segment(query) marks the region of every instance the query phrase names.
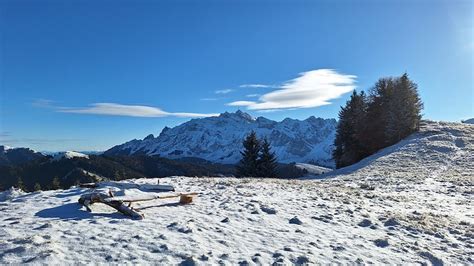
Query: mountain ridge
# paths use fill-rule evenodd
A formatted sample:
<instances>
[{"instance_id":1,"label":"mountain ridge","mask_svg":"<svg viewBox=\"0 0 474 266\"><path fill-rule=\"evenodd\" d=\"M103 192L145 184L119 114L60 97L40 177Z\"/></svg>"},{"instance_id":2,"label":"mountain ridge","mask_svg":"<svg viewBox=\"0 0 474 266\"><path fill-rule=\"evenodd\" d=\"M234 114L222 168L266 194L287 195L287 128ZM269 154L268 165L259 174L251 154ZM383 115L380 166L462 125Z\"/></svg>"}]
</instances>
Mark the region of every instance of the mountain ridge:
<instances>
[{"instance_id":1,"label":"mountain ridge","mask_svg":"<svg viewBox=\"0 0 474 266\"><path fill-rule=\"evenodd\" d=\"M249 132L254 130L260 138L265 137L270 141L279 161L284 163L295 162L314 163L330 167L334 165L331 156L337 121L333 119L325 119L312 116L304 120L286 118L279 122L263 117L254 118L247 113L239 110L234 113L224 112L218 116L194 119L172 128L165 127L156 138L152 133L142 139L135 139L113 147L103 153L107 155L131 155L135 154L156 155L173 159L185 157L192 157L201 158L212 162L233 164L239 162L242 146L242 141Z\"/></svg>"}]
</instances>

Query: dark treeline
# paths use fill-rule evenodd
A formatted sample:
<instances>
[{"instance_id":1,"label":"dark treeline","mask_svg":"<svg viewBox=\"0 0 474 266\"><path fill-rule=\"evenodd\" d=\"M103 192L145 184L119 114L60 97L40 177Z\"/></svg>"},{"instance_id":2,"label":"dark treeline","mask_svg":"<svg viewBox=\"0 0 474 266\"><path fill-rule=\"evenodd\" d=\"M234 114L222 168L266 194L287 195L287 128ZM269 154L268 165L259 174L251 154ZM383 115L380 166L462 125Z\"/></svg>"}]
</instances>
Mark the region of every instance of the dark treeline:
<instances>
[{"instance_id":1,"label":"dark treeline","mask_svg":"<svg viewBox=\"0 0 474 266\"><path fill-rule=\"evenodd\" d=\"M259 140L256 135L255 131L252 131L245 139L243 142L244 150L241 152L242 158L237 167L238 176L243 177L268 177L272 178L277 177L276 171L277 165L277 159L275 155L271 150L270 144L266 138Z\"/></svg>"},{"instance_id":2,"label":"dark treeline","mask_svg":"<svg viewBox=\"0 0 474 266\"><path fill-rule=\"evenodd\" d=\"M232 165L216 164L203 160L175 160L154 156L146 156L142 155L132 156L106 156L102 155L98 156L90 155L89 159L76 157L69 159L53 160L48 155L40 159L14 165L0 165L0 191L8 188L12 186L18 187L26 191L67 188L80 183L97 182L103 179L108 180L120 180L138 178L164 177L176 175L193 176L235 175L235 167Z\"/></svg>"},{"instance_id":3,"label":"dark treeline","mask_svg":"<svg viewBox=\"0 0 474 266\"><path fill-rule=\"evenodd\" d=\"M28 191L59 189L66 189L74 185L105 180L119 180L139 178L149 178L175 176L194 176L198 177L215 176L234 176L238 173L235 165L214 163L198 158L192 158L170 159L157 156L136 155L132 156L120 156L90 155L88 159L79 157L68 159L54 160L49 156L45 156L23 163L4 165L0 165L0 192L13 186ZM270 175L281 178L289 178L302 176L307 173L299 169L293 164L277 164L275 169L273 160L263 159L262 169L269 169L276 171Z\"/></svg>"},{"instance_id":4,"label":"dark treeline","mask_svg":"<svg viewBox=\"0 0 474 266\"><path fill-rule=\"evenodd\" d=\"M421 112L423 105L417 91L417 86L406 73L399 77L392 77L379 79L367 96L363 91L358 94L355 90L345 106L341 107L334 145L333 157L338 168L353 164L385 147L392 145L414 132L419 130L419 126L421 118Z\"/></svg>"}]
</instances>

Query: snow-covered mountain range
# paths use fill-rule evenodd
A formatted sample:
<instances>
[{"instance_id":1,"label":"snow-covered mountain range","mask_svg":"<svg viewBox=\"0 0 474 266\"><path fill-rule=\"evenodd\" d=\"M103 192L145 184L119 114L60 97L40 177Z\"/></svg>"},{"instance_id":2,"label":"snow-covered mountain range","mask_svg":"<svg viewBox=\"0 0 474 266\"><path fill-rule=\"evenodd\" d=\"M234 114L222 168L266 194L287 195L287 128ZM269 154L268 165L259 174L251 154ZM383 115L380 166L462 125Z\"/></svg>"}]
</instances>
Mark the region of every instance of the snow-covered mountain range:
<instances>
[{"instance_id":1,"label":"snow-covered mountain range","mask_svg":"<svg viewBox=\"0 0 474 266\"><path fill-rule=\"evenodd\" d=\"M157 138L151 134L142 140L136 139L114 147L105 152L106 155L126 155L137 154L158 155L169 158L196 157L219 163L237 163L241 157L242 141L251 130L255 131L259 137L266 137L270 142L280 162L310 162L332 167L331 153L333 149L333 142L337 123L335 119L323 119L312 116L304 120L299 120L287 118L280 122L275 121L262 117L254 118L241 110L234 113L225 112L216 117L194 119L173 128L165 127Z\"/></svg>"}]
</instances>

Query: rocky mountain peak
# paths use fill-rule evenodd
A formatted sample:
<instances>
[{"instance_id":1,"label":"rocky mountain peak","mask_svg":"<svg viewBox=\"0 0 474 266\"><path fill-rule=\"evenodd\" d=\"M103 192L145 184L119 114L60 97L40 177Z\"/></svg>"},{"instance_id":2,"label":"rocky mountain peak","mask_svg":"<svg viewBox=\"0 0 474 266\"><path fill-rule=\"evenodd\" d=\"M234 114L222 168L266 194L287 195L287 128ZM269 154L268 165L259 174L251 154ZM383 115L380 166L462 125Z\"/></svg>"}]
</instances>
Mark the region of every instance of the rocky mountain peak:
<instances>
[{"instance_id":1,"label":"rocky mountain peak","mask_svg":"<svg viewBox=\"0 0 474 266\"><path fill-rule=\"evenodd\" d=\"M255 119L247 113L239 110L235 112L225 112L216 117L194 119L172 128L165 127L158 137L154 138L150 136L142 140L131 141L114 147L104 153L112 155L139 154L157 155L173 159L187 157L194 157L220 163L237 163L240 159L240 152L242 148L242 141L253 129L259 137L265 137L271 142L280 162L314 162L331 167L333 164L331 156L335 134L336 120L311 117L306 120L300 120L287 118L280 122L275 121L262 117Z\"/></svg>"}]
</instances>

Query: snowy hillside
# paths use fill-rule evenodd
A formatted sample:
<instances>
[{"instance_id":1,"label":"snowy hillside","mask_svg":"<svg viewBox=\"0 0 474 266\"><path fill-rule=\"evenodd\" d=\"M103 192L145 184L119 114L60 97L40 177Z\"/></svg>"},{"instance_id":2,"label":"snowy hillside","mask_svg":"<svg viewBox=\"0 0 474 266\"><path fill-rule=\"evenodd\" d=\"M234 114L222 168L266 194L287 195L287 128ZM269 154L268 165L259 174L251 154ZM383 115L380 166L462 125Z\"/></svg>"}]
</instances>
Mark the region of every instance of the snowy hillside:
<instances>
[{"instance_id":1,"label":"snowy hillside","mask_svg":"<svg viewBox=\"0 0 474 266\"><path fill-rule=\"evenodd\" d=\"M474 118L472 118L470 119L464 120L461 122L469 124L474 124Z\"/></svg>"},{"instance_id":2,"label":"snowy hillside","mask_svg":"<svg viewBox=\"0 0 474 266\"><path fill-rule=\"evenodd\" d=\"M41 153L35 151L28 148L13 148L8 146L2 145L0 145L0 166L7 166L16 165L24 163L44 157Z\"/></svg>"},{"instance_id":3,"label":"snowy hillside","mask_svg":"<svg viewBox=\"0 0 474 266\"><path fill-rule=\"evenodd\" d=\"M116 146L105 152L106 155L144 153L151 155L158 155L170 158L196 157L219 163L237 163L241 156L242 140L251 130L255 130L259 137L267 137L272 144L273 149L276 153L280 162L312 162L330 166L334 165L331 158L332 146L335 134L336 120L311 117L303 121L287 118L280 122L274 121L261 117L255 119L246 113L239 111L235 113L224 113L217 117L195 119L173 128L165 128L157 138L151 135L142 140L133 140L124 144Z\"/></svg>"},{"instance_id":4,"label":"snowy hillside","mask_svg":"<svg viewBox=\"0 0 474 266\"><path fill-rule=\"evenodd\" d=\"M474 183L474 126L468 124L427 122L419 133L362 161L356 165L327 174L328 179L285 180L267 179L205 178L178 177L161 179L160 184L173 184L178 192L200 192L192 205L178 205L175 200L156 200L133 204L146 217L142 220L132 220L101 204L92 205L92 213L87 212L77 203L78 197L89 190L79 188L23 194L15 190L3 192L0 197L4 199L0 204L0 264L9 263L69 264L84 263L182 264L186 265L201 264L260 264L267 265L275 262L285 264L326 263L403 264L429 263L434 264L473 264L474 230L473 189ZM101 190L112 189L125 196L140 197L144 195L133 184L156 184L157 179L140 179L111 183L103 183Z\"/></svg>"},{"instance_id":5,"label":"snowy hillside","mask_svg":"<svg viewBox=\"0 0 474 266\"><path fill-rule=\"evenodd\" d=\"M60 160L64 158L66 159L79 158L84 158L88 159L89 157L88 155L81 153L73 151L67 151L63 152L60 152L53 155L53 160Z\"/></svg>"}]
</instances>

